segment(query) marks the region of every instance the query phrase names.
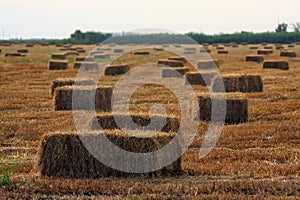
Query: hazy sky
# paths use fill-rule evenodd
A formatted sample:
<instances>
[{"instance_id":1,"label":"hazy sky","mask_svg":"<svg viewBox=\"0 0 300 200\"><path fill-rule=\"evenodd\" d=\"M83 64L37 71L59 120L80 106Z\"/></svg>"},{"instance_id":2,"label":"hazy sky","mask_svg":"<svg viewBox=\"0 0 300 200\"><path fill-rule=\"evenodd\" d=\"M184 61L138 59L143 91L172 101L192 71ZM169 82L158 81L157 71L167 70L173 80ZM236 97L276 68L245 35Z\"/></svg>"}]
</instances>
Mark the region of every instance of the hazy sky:
<instances>
[{"instance_id":1,"label":"hazy sky","mask_svg":"<svg viewBox=\"0 0 300 200\"><path fill-rule=\"evenodd\" d=\"M144 28L155 28L166 29L182 33L192 31L208 33L233 32L242 30L258 32L267 31L273 31L276 27L279 19L281 22L292 23L300 21L300 0L105 0L40 0L1 0L0 5L0 38L13 38L17 37L28 38L51 38L56 37L61 38L68 37L75 29L109 32L116 32L127 31Z\"/></svg>"}]
</instances>

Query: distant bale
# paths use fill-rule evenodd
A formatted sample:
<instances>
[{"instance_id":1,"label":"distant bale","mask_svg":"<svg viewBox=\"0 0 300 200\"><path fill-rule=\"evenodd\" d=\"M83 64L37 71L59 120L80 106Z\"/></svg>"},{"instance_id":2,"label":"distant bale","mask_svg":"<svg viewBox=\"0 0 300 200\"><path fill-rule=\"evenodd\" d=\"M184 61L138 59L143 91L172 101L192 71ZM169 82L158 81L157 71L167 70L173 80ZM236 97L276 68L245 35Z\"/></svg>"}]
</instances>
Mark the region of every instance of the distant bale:
<instances>
[{"instance_id":1,"label":"distant bale","mask_svg":"<svg viewBox=\"0 0 300 200\"><path fill-rule=\"evenodd\" d=\"M296 46L293 44L289 44L288 47L290 48L294 48Z\"/></svg>"},{"instance_id":2,"label":"distant bale","mask_svg":"<svg viewBox=\"0 0 300 200\"><path fill-rule=\"evenodd\" d=\"M82 61L77 61L73 64L73 68L75 69L79 69L80 68L86 71L93 70L97 70L98 68L98 63L94 62L89 62L85 61L81 62Z\"/></svg>"},{"instance_id":3,"label":"distant bale","mask_svg":"<svg viewBox=\"0 0 300 200\"><path fill-rule=\"evenodd\" d=\"M213 100L214 104L219 105L223 102L225 101L226 103L226 108L225 123L230 124L237 124L246 122L248 119L248 104L247 99L240 98L228 97L225 99L220 98L216 97L212 97L214 98ZM215 118L217 119L212 119L212 100L210 97L206 97L200 96L199 99L199 106L200 110L199 115L199 120L204 121L209 121L220 122L221 119L217 116Z\"/></svg>"},{"instance_id":4,"label":"distant bale","mask_svg":"<svg viewBox=\"0 0 300 200\"><path fill-rule=\"evenodd\" d=\"M300 42L297 42L294 44L299 45L300 45Z\"/></svg>"},{"instance_id":5,"label":"distant bale","mask_svg":"<svg viewBox=\"0 0 300 200\"><path fill-rule=\"evenodd\" d=\"M282 51L280 54L281 57L296 57L296 52L292 51Z\"/></svg>"},{"instance_id":6,"label":"distant bale","mask_svg":"<svg viewBox=\"0 0 300 200\"><path fill-rule=\"evenodd\" d=\"M7 53L6 52L5 57L25 57L26 55L25 54L17 53Z\"/></svg>"},{"instance_id":7,"label":"distant bale","mask_svg":"<svg viewBox=\"0 0 300 200\"><path fill-rule=\"evenodd\" d=\"M52 81L50 92L52 96L53 94L54 96L55 89L59 87L67 86L71 86L74 85L75 81L75 79L77 84L77 85L82 86L86 86L95 84L95 81L91 79L83 79L77 80L75 78L59 78Z\"/></svg>"},{"instance_id":8,"label":"distant bale","mask_svg":"<svg viewBox=\"0 0 300 200\"><path fill-rule=\"evenodd\" d=\"M174 47L177 48L181 48L181 45L177 44L174 44Z\"/></svg>"},{"instance_id":9,"label":"distant bale","mask_svg":"<svg viewBox=\"0 0 300 200\"><path fill-rule=\"evenodd\" d=\"M219 77L215 78L212 85L212 91L215 92L245 92L249 93L254 92L262 92L263 90L263 83L261 77L257 75L226 75L228 76ZM223 85L224 83L224 88L222 87ZM224 91L221 90L223 89Z\"/></svg>"},{"instance_id":10,"label":"distant bale","mask_svg":"<svg viewBox=\"0 0 300 200\"><path fill-rule=\"evenodd\" d=\"M263 42L259 44L263 45L261 46L264 46L269 45L267 43Z\"/></svg>"},{"instance_id":11,"label":"distant bale","mask_svg":"<svg viewBox=\"0 0 300 200\"><path fill-rule=\"evenodd\" d=\"M110 59L110 55L108 54L95 54L92 56L96 59Z\"/></svg>"},{"instance_id":12,"label":"distant bale","mask_svg":"<svg viewBox=\"0 0 300 200\"><path fill-rule=\"evenodd\" d=\"M186 84L198 85L207 86L211 85L213 79L216 75L216 73L214 72L207 72L203 73L195 72L187 72L185 76L185 80Z\"/></svg>"},{"instance_id":13,"label":"distant bale","mask_svg":"<svg viewBox=\"0 0 300 200\"><path fill-rule=\"evenodd\" d=\"M51 70L63 70L67 69L68 65L68 61L66 60L50 60L48 63L48 69Z\"/></svg>"},{"instance_id":14,"label":"distant bale","mask_svg":"<svg viewBox=\"0 0 300 200\"><path fill-rule=\"evenodd\" d=\"M51 56L52 59L66 59L67 55L64 53L53 53Z\"/></svg>"},{"instance_id":15,"label":"distant bale","mask_svg":"<svg viewBox=\"0 0 300 200\"><path fill-rule=\"evenodd\" d=\"M275 48L278 50L283 49L284 49L284 46L276 46Z\"/></svg>"},{"instance_id":16,"label":"distant bale","mask_svg":"<svg viewBox=\"0 0 300 200\"><path fill-rule=\"evenodd\" d=\"M263 68L269 69L271 69L269 68L274 69L289 70L289 63L286 61L265 61L263 64Z\"/></svg>"},{"instance_id":17,"label":"distant bale","mask_svg":"<svg viewBox=\"0 0 300 200\"><path fill-rule=\"evenodd\" d=\"M142 154L156 151L162 148L171 142L178 146L177 150L181 152L181 143L175 137L175 133L158 133L151 137L138 137L127 135L121 131L117 130L113 131L106 131L102 133L85 133L81 135L74 133L61 133L45 135L41 140L39 151L38 170L42 176L46 176L56 178L86 178L90 179L110 177L135 177L139 176L144 177L161 177L178 175L182 174L181 163L181 158L179 158L171 164L153 172L139 174L120 171L109 167L91 155L82 141L97 145L104 137L117 146L125 151ZM105 152L101 151L103 153L111 160L115 159L120 161L125 169L133 165L137 165L140 160L136 160L135 163L129 163L121 155L116 153L114 154L108 149L104 149ZM163 157L159 154L153 154L158 157L153 157L155 163L147 163L146 160L144 164L148 166L162 166L162 160L171 159L171 155L166 155ZM100 150L96 148L95 151Z\"/></svg>"},{"instance_id":18,"label":"distant bale","mask_svg":"<svg viewBox=\"0 0 300 200\"><path fill-rule=\"evenodd\" d=\"M195 51L184 51L183 54L189 55L190 54L195 54Z\"/></svg>"},{"instance_id":19,"label":"distant bale","mask_svg":"<svg viewBox=\"0 0 300 200\"><path fill-rule=\"evenodd\" d=\"M112 52L117 53L124 53L124 50L122 49L114 49L114 51Z\"/></svg>"},{"instance_id":20,"label":"distant bale","mask_svg":"<svg viewBox=\"0 0 300 200\"><path fill-rule=\"evenodd\" d=\"M18 49L17 52L20 53L28 53L28 49Z\"/></svg>"},{"instance_id":21,"label":"distant bale","mask_svg":"<svg viewBox=\"0 0 300 200\"><path fill-rule=\"evenodd\" d=\"M84 53L87 52L83 49L77 49L76 51L79 53Z\"/></svg>"},{"instance_id":22,"label":"distant bale","mask_svg":"<svg viewBox=\"0 0 300 200\"><path fill-rule=\"evenodd\" d=\"M63 51L69 51L69 48L61 48L58 50Z\"/></svg>"},{"instance_id":23,"label":"distant bale","mask_svg":"<svg viewBox=\"0 0 300 200\"><path fill-rule=\"evenodd\" d=\"M189 73L189 68L183 67L179 67L181 68L175 68L169 69L171 68L165 69L163 69L162 72L162 77L165 78L182 78L188 71Z\"/></svg>"},{"instance_id":24,"label":"distant bale","mask_svg":"<svg viewBox=\"0 0 300 200\"><path fill-rule=\"evenodd\" d=\"M206 48L202 48L204 49L200 49L200 53L211 53L211 50Z\"/></svg>"},{"instance_id":25,"label":"distant bale","mask_svg":"<svg viewBox=\"0 0 300 200\"><path fill-rule=\"evenodd\" d=\"M111 48L96 48L96 51L111 51Z\"/></svg>"},{"instance_id":26,"label":"distant bale","mask_svg":"<svg viewBox=\"0 0 300 200\"><path fill-rule=\"evenodd\" d=\"M75 51L70 51L65 53L67 54L65 55L70 56L79 56L79 53Z\"/></svg>"},{"instance_id":27,"label":"distant bale","mask_svg":"<svg viewBox=\"0 0 300 200\"><path fill-rule=\"evenodd\" d=\"M96 51L94 51L89 54L92 56L93 56L97 54L98 55L99 54L103 54L105 52L101 50L102 51L98 50Z\"/></svg>"},{"instance_id":28,"label":"distant bale","mask_svg":"<svg viewBox=\"0 0 300 200\"><path fill-rule=\"evenodd\" d=\"M138 51L133 53L135 55L150 55L150 52L146 51Z\"/></svg>"},{"instance_id":29,"label":"distant bale","mask_svg":"<svg viewBox=\"0 0 300 200\"><path fill-rule=\"evenodd\" d=\"M228 50L220 50L219 49L218 54L229 54Z\"/></svg>"},{"instance_id":30,"label":"distant bale","mask_svg":"<svg viewBox=\"0 0 300 200\"><path fill-rule=\"evenodd\" d=\"M259 55L248 55L245 57L245 61L248 62L255 62L260 63L264 61L264 57Z\"/></svg>"},{"instance_id":31,"label":"distant bale","mask_svg":"<svg viewBox=\"0 0 300 200\"><path fill-rule=\"evenodd\" d=\"M225 47L231 47L231 44L229 43L224 44Z\"/></svg>"},{"instance_id":32,"label":"distant bale","mask_svg":"<svg viewBox=\"0 0 300 200\"><path fill-rule=\"evenodd\" d=\"M232 47L234 48L238 48L240 46L237 44L233 44Z\"/></svg>"},{"instance_id":33,"label":"distant bale","mask_svg":"<svg viewBox=\"0 0 300 200\"><path fill-rule=\"evenodd\" d=\"M110 65L106 67L104 72L105 76L112 76L124 74L129 71L130 71L130 66L126 64L121 64L119 65Z\"/></svg>"},{"instance_id":34,"label":"distant bale","mask_svg":"<svg viewBox=\"0 0 300 200\"><path fill-rule=\"evenodd\" d=\"M0 50L0 54L2 52L1 48Z\"/></svg>"},{"instance_id":35,"label":"distant bale","mask_svg":"<svg viewBox=\"0 0 300 200\"><path fill-rule=\"evenodd\" d=\"M179 56L175 56L173 57L169 57L168 60L170 60L179 61L183 63L187 63L187 60L184 58Z\"/></svg>"},{"instance_id":36,"label":"distant bale","mask_svg":"<svg viewBox=\"0 0 300 200\"><path fill-rule=\"evenodd\" d=\"M94 93L95 97L94 99L95 99L94 103L95 105L94 109L97 111L103 111L107 112L111 111L111 109L112 87L108 87L103 86L95 88L86 86L87 87L71 86L62 86L64 87L59 87L55 89L54 96L54 100L55 110L89 110L94 108L90 108L90 106L85 103L86 99L82 99L82 102L80 102L80 105L74 105L73 109L72 107L72 96L74 91L81 97L91 98Z\"/></svg>"},{"instance_id":37,"label":"distant bale","mask_svg":"<svg viewBox=\"0 0 300 200\"><path fill-rule=\"evenodd\" d=\"M200 60L199 62L198 60L197 68L201 70L201 69L205 70L208 69L212 69L219 68L219 64L218 60Z\"/></svg>"},{"instance_id":38,"label":"distant bale","mask_svg":"<svg viewBox=\"0 0 300 200\"><path fill-rule=\"evenodd\" d=\"M226 49L222 46L218 46L217 48L216 46L216 49L221 50Z\"/></svg>"},{"instance_id":39,"label":"distant bale","mask_svg":"<svg viewBox=\"0 0 300 200\"><path fill-rule=\"evenodd\" d=\"M186 51L191 51L195 52L196 50L196 48L192 47L187 48L183 49Z\"/></svg>"},{"instance_id":40,"label":"distant bale","mask_svg":"<svg viewBox=\"0 0 300 200\"><path fill-rule=\"evenodd\" d=\"M182 61L176 60L161 59L159 59L161 60L158 60L157 64L158 66L162 66L177 67L183 67L184 65L184 64Z\"/></svg>"},{"instance_id":41,"label":"distant bale","mask_svg":"<svg viewBox=\"0 0 300 200\"><path fill-rule=\"evenodd\" d=\"M57 44L54 46L58 47L62 47L62 45L61 44Z\"/></svg>"},{"instance_id":42,"label":"distant bale","mask_svg":"<svg viewBox=\"0 0 300 200\"><path fill-rule=\"evenodd\" d=\"M46 47L44 46L49 46L49 44L45 43L41 43L41 46Z\"/></svg>"},{"instance_id":43,"label":"distant bale","mask_svg":"<svg viewBox=\"0 0 300 200\"><path fill-rule=\"evenodd\" d=\"M152 48L156 51L164 51L164 48L156 47Z\"/></svg>"},{"instance_id":44,"label":"distant bale","mask_svg":"<svg viewBox=\"0 0 300 200\"><path fill-rule=\"evenodd\" d=\"M272 50L274 48L271 46L264 46L264 49Z\"/></svg>"},{"instance_id":45,"label":"distant bale","mask_svg":"<svg viewBox=\"0 0 300 200\"><path fill-rule=\"evenodd\" d=\"M252 50L254 50L258 49L258 46L250 46L249 48Z\"/></svg>"},{"instance_id":46,"label":"distant bale","mask_svg":"<svg viewBox=\"0 0 300 200\"><path fill-rule=\"evenodd\" d=\"M247 42L243 42L242 41L241 45L245 46L249 44Z\"/></svg>"},{"instance_id":47,"label":"distant bale","mask_svg":"<svg viewBox=\"0 0 300 200\"><path fill-rule=\"evenodd\" d=\"M116 114L106 113L104 114L100 114L93 118L90 125L92 129L92 130L105 129L109 130L120 129L135 130L133 129L137 127L131 127L127 124L127 120L132 120L135 124L135 125L140 127L141 128L147 126L151 123L155 125L151 128L153 128L154 129L150 131L167 132L176 132L178 131L180 126L180 122L178 118L172 117L158 116L160 115L149 117L149 115L143 114L132 114L134 115ZM124 119L122 120L118 120L118 124L116 123L115 118L116 117L119 119ZM159 127L159 125L163 125L160 130L155 129ZM164 122L164 124L161 124L161 122ZM157 123L157 127L155 124Z\"/></svg>"},{"instance_id":48,"label":"distant bale","mask_svg":"<svg viewBox=\"0 0 300 200\"><path fill-rule=\"evenodd\" d=\"M167 48L171 45L168 44L163 44L162 47Z\"/></svg>"},{"instance_id":49,"label":"distant bale","mask_svg":"<svg viewBox=\"0 0 300 200\"><path fill-rule=\"evenodd\" d=\"M34 47L34 44L27 44L24 46L29 47Z\"/></svg>"},{"instance_id":50,"label":"distant bale","mask_svg":"<svg viewBox=\"0 0 300 200\"><path fill-rule=\"evenodd\" d=\"M260 55L269 55L273 53L273 50L263 49L261 49L257 51L257 54Z\"/></svg>"},{"instance_id":51,"label":"distant bale","mask_svg":"<svg viewBox=\"0 0 300 200\"><path fill-rule=\"evenodd\" d=\"M76 57L75 61L78 62L94 62L95 61L94 57L90 56L84 57L86 56L82 56L80 57Z\"/></svg>"}]
</instances>

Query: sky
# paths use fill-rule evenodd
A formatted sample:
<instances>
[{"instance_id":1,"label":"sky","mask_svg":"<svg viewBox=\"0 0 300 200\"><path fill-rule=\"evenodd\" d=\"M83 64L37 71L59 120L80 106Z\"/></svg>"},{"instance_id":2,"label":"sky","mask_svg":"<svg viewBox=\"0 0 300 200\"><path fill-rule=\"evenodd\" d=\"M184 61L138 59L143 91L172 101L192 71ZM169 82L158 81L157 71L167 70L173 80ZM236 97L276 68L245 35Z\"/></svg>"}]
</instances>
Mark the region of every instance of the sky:
<instances>
[{"instance_id":1,"label":"sky","mask_svg":"<svg viewBox=\"0 0 300 200\"><path fill-rule=\"evenodd\" d=\"M165 29L180 33L184 33L192 31L210 34L221 33L232 33L238 31L250 31L255 32L274 31L279 22L291 23L300 22L300 0L189 0L86 0L0 0L0 39L15 38L68 38L75 30L90 31L113 32L131 31L136 29L153 28Z\"/></svg>"}]
</instances>

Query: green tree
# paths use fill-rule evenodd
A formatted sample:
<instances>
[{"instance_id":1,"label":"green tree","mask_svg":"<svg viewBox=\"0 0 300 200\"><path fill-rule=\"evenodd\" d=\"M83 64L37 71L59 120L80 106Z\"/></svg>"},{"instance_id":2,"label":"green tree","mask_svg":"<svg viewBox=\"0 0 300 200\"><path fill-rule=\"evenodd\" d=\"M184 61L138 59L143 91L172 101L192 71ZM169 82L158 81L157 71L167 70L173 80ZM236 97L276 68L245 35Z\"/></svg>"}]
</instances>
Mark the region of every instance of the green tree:
<instances>
[{"instance_id":1,"label":"green tree","mask_svg":"<svg viewBox=\"0 0 300 200\"><path fill-rule=\"evenodd\" d=\"M280 25L279 23L275 31L278 33L287 32L288 24L284 23L281 23Z\"/></svg>"}]
</instances>

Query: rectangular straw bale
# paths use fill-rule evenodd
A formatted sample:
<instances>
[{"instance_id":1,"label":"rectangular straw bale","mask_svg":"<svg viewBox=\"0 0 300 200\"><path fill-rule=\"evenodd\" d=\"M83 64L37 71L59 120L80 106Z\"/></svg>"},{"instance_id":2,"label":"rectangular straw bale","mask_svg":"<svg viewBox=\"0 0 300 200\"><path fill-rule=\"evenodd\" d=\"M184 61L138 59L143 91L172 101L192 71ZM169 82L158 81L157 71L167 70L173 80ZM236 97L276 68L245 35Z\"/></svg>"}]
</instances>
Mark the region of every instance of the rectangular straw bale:
<instances>
[{"instance_id":1,"label":"rectangular straw bale","mask_svg":"<svg viewBox=\"0 0 300 200\"><path fill-rule=\"evenodd\" d=\"M62 86L64 87L60 87L56 88L54 95L54 100L55 110L87 110L94 109L97 111L107 111L105 112L111 111L111 109L112 87L104 86L99 86L95 89L87 86L86 87L72 86ZM73 109L72 107L72 101L73 89L79 97L84 97L80 103L80 105L74 105ZM85 98L93 98L93 94L95 94L93 102L94 102L95 106L95 108L90 108L89 105L85 104L86 100Z\"/></svg>"},{"instance_id":2,"label":"rectangular straw bale","mask_svg":"<svg viewBox=\"0 0 300 200\"><path fill-rule=\"evenodd\" d=\"M17 53L5 53L5 57L25 57L26 55L25 54Z\"/></svg>"},{"instance_id":3,"label":"rectangular straw bale","mask_svg":"<svg viewBox=\"0 0 300 200\"><path fill-rule=\"evenodd\" d=\"M55 95L54 94L56 88L66 86L70 86L74 85L76 79L74 78L60 78L53 80L51 86L51 95ZM79 79L76 81L77 85L82 86L86 86L95 84L95 81L92 79Z\"/></svg>"},{"instance_id":4,"label":"rectangular straw bale","mask_svg":"<svg viewBox=\"0 0 300 200\"><path fill-rule=\"evenodd\" d=\"M112 76L124 74L128 72L129 70L130 72L130 66L126 64L121 64L119 65L112 65L106 66L106 67L104 72L105 76L110 76L108 75Z\"/></svg>"},{"instance_id":5,"label":"rectangular straw bale","mask_svg":"<svg viewBox=\"0 0 300 200\"><path fill-rule=\"evenodd\" d=\"M66 59L67 55L64 53L53 53L51 56L52 59Z\"/></svg>"},{"instance_id":6,"label":"rectangular straw bale","mask_svg":"<svg viewBox=\"0 0 300 200\"><path fill-rule=\"evenodd\" d=\"M216 108L217 115L213 119L212 114L212 99L209 97L203 96L205 97L201 96L199 98L199 120L203 121L207 121L222 122L220 115L218 115L218 111L222 109L223 108L218 108L218 107L223 104L220 102L226 102L226 107L225 120L224 122L228 124L237 124L246 122L248 119L248 103L247 99L240 98L236 98L228 97L224 99L216 97L213 97L213 102Z\"/></svg>"},{"instance_id":7,"label":"rectangular straw bale","mask_svg":"<svg viewBox=\"0 0 300 200\"><path fill-rule=\"evenodd\" d=\"M264 61L264 57L259 55L248 55L245 57L245 61L248 62L255 62L260 63Z\"/></svg>"},{"instance_id":8,"label":"rectangular straw bale","mask_svg":"<svg viewBox=\"0 0 300 200\"><path fill-rule=\"evenodd\" d=\"M259 49L261 50L257 50L257 54L260 55L269 55L273 53L273 50L263 49Z\"/></svg>"},{"instance_id":9,"label":"rectangular straw bale","mask_svg":"<svg viewBox=\"0 0 300 200\"><path fill-rule=\"evenodd\" d=\"M63 70L67 69L68 65L68 61L66 60L49 60L48 65L48 69L51 70Z\"/></svg>"},{"instance_id":10,"label":"rectangular straw bale","mask_svg":"<svg viewBox=\"0 0 300 200\"><path fill-rule=\"evenodd\" d=\"M292 51L282 51L280 54L281 57L296 57L296 52Z\"/></svg>"},{"instance_id":11,"label":"rectangular straw bale","mask_svg":"<svg viewBox=\"0 0 300 200\"><path fill-rule=\"evenodd\" d=\"M114 51L112 52L117 53L124 53L124 50L122 49L114 49Z\"/></svg>"},{"instance_id":12,"label":"rectangular straw bale","mask_svg":"<svg viewBox=\"0 0 300 200\"><path fill-rule=\"evenodd\" d=\"M45 135L41 140L38 152L38 170L42 176L57 178L64 178L68 179L73 178L94 178L117 177L161 177L178 175L182 174L181 163L181 158L179 158L167 166L153 172L143 173L138 174L134 173L120 171L116 169L111 168L94 157L87 149L82 141L89 144L95 151L95 152L104 154L109 160L119 160L124 168L130 171L129 166L135 165L135 163L131 163L119 154L111 151L111 149L103 149L99 143L103 141L103 137L107 138L113 144L126 151L136 153L149 153L160 149L171 142L177 146L177 153L181 154L181 144L173 133L163 133L155 134L154 136L145 138L130 136L117 130L112 131L107 131L100 133L85 133L80 135L76 133L55 133ZM153 157L156 163L147 163L146 160L144 164L148 166L161 166L162 160L171 159L171 155L167 154L162 157L160 154L153 154L158 157ZM139 162L136 159L136 165Z\"/></svg>"},{"instance_id":13,"label":"rectangular straw bale","mask_svg":"<svg viewBox=\"0 0 300 200\"><path fill-rule=\"evenodd\" d=\"M20 53L28 53L28 49L18 49L17 52Z\"/></svg>"},{"instance_id":14,"label":"rectangular straw bale","mask_svg":"<svg viewBox=\"0 0 300 200\"><path fill-rule=\"evenodd\" d=\"M137 51L132 54L136 55L150 55L150 52L148 51Z\"/></svg>"},{"instance_id":15,"label":"rectangular straw bale","mask_svg":"<svg viewBox=\"0 0 300 200\"><path fill-rule=\"evenodd\" d=\"M215 60L202 60L198 61L197 68L201 70L212 69L214 69L219 68L219 64L218 60L214 59Z\"/></svg>"},{"instance_id":16,"label":"rectangular straw bale","mask_svg":"<svg viewBox=\"0 0 300 200\"><path fill-rule=\"evenodd\" d=\"M73 64L73 68L75 69L79 69L80 68L87 71L92 70L97 70L98 68L98 63L94 62L84 62L86 61L82 62L77 61Z\"/></svg>"},{"instance_id":17,"label":"rectangular straw bale","mask_svg":"<svg viewBox=\"0 0 300 200\"><path fill-rule=\"evenodd\" d=\"M223 92L222 89L226 92L249 92L247 93L254 92L262 92L263 90L263 83L261 77L257 75L226 75L228 76L217 77L213 82L212 87L212 91L215 92ZM222 81L224 85L224 90L222 87Z\"/></svg>"},{"instance_id":18,"label":"rectangular straw bale","mask_svg":"<svg viewBox=\"0 0 300 200\"><path fill-rule=\"evenodd\" d=\"M188 71L189 73L189 68L184 67L182 68L175 68L169 69L171 68L163 69L162 72L162 77L164 78L168 78L172 77L176 78L180 78L184 77L184 76Z\"/></svg>"},{"instance_id":19,"label":"rectangular straw bale","mask_svg":"<svg viewBox=\"0 0 300 200\"><path fill-rule=\"evenodd\" d=\"M229 54L228 50L220 50L219 49L218 54Z\"/></svg>"},{"instance_id":20,"label":"rectangular straw bale","mask_svg":"<svg viewBox=\"0 0 300 200\"><path fill-rule=\"evenodd\" d=\"M90 56L85 56L87 57L83 56L79 56L81 57L76 57L75 61L78 62L95 62L95 61L94 57Z\"/></svg>"},{"instance_id":21,"label":"rectangular straw bale","mask_svg":"<svg viewBox=\"0 0 300 200\"><path fill-rule=\"evenodd\" d=\"M108 54L95 54L92 56L96 59L110 59L110 55Z\"/></svg>"},{"instance_id":22,"label":"rectangular straw bale","mask_svg":"<svg viewBox=\"0 0 300 200\"><path fill-rule=\"evenodd\" d=\"M187 63L187 60L185 58L178 56L172 56L174 57L169 57L168 60L181 61L183 63Z\"/></svg>"},{"instance_id":23,"label":"rectangular straw bale","mask_svg":"<svg viewBox=\"0 0 300 200\"><path fill-rule=\"evenodd\" d=\"M184 63L182 61L178 60L172 60L164 59L160 59L159 61L158 59L157 66L162 66L177 67L184 67Z\"/></svg>"},{"instance_id":24,"label":"rectangular straw bale","mask_svg":"<svg viewBox=\"0 0 300 200\"><path fill-rule=\"evenodd\" d=\"M289 63L286 61L265 61L263 64L263 68L270 69L274 69L289 70Z\"/></svg>"},{"instance_id":25,"label":"rectangular straw bale","mask_svg":"<svg viewBox=\"0 0 300 200\"><path fill-rule=\"evenodd\" d=\"M150 131L167 132L176 132L178 131L180 126L180 122L177 118L168 116L169 117L162 116L156 115L158 116L152 116L150 119L149 115L145 114L135 114L129 115L121 114L103 113L105 114L99 114L92 120L90 125L91 125L92 130L107 129L112 130L116 129L120 129L135 130L136 127L129 127L129 125L125 122L128 120L132 120L135 124L135 125L140 127L141 128L147 126L151 123L155 124L156 122L158 123L165 122L161 128L161 130L154 129ZM124 119L118 121L118 125L116 122L114 116L115 116L119 117L116 119ZM160 128L155 126L151 128Z\"/></svg>"},{"instance_id":26,"label":"rectangular straw bale","mask_svg":"<svg viewBox=\"0 0 300 200\"><path fill-rule=\"evenodd\" d=\"M195 72L188 72L187 74L186 72L185 78L186 84L198 85L207 86L211 85L211 83L213 79L216 75L216 73L214 72L201 72L203 73Z\"/></svg>"}]
</instances>

